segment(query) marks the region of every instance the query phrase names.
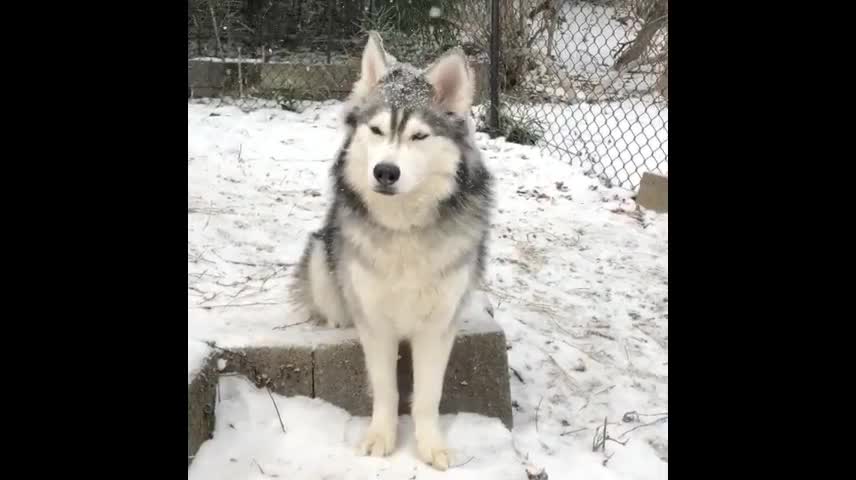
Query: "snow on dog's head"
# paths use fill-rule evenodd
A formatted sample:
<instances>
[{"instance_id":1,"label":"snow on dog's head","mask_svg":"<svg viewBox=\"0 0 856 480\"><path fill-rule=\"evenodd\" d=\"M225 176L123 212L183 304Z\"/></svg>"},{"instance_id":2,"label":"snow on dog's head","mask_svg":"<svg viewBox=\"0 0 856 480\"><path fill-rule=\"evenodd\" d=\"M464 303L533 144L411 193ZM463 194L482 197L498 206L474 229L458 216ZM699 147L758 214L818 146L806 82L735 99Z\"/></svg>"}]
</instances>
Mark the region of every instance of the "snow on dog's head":
<instances>
[{"instance_id":1,"label":"snow on dog's head","mask_svg":"<svg viewBox=\"0 0 856 480\"><path fill-rule=\"evenodd\" d=\"M469 119L474 93L474 87L465 56L459 48L443 55L423 71L409 64L398 62L386 53L380 35L371 32L363 54L361 72L348 103L346 117L350 138L344 174L346 180L367 203L402 202L436 203L455 194L461 164L467 162L468 151L473 149Z\"/></svg>"}]
</instances>

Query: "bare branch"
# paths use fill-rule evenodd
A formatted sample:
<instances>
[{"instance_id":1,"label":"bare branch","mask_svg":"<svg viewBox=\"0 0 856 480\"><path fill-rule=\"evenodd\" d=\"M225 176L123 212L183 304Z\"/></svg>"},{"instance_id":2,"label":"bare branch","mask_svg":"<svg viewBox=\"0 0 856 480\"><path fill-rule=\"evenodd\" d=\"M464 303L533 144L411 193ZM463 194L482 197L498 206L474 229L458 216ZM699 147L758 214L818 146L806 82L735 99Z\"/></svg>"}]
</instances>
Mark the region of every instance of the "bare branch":
<instances>
[{"instance_id":1,"label":"bare branch","mask_svg":"<svg viewBox=\"0 0 856 480\"><path fill-rule=\"evenodd\" d=\"M281 302L253 302L255 303L234 304L212 305L189 307L195 309L202 309L207 310L215 308L222 308L245 307L265 305L286 305Z\"/></svg>"},{"instance_id":2,"label":"bare branch","mask_svg":"<svg viewBox=\"0 0 856 480\"><path fill-rule=\"evenodd\" d=\"M461 464L452 466L452 468L462 467L463 466L467 464L474 459L474 457L470 457L469 459Z\"/></svg>"},{"instance_id":3,"label":"bare branch","mask_svg":"<svg viewBox=\"0 0 856 480\"><path fill-rule=\"evenodd\" d=\"M518 380L522 383L525 384L525 382L519 372L513 367L509 367Z\"/></svg>"},{"instance_id":4,"label":"bare branch","mask_svg":"<svg viewBox=\"0 0 856 480\"><path fill-rule=\"evenodd\" d=\"M255 458L253 458L252 461L257 467L261 475L266 476L266 475L259 463L257 462Z\"/></svg>"},{"instance_id":5,"label":"bare branch","mask_svg":"<svg viewBox=\"0 0 856 480\"><path fill-rule=\"evenodd\" d=\"M273 328L273 330L284 330L290 327L299 325L307 323L313 320L312 318L308 318L310 319L292 324L287 324L279 326Z\"/></svg>"},{"instance_id":6,"label":"bare branch","mask_svg":"<svg viewBox=\"0 0 856 480\"><path fill-rule=\"evenodd\" d=\"M268 386L267 391L274 406L280 423L281 424L282 432L286 434L286 430L275 400L269 387Z\"/></svg>"},{"instance_id":7,"label":"bare branch","mask_svg":"<svg viewBox=\"0 0 856 480\"><path fill-rule=\"evenodd\" d=\"M629 433L638 429L641 428L654 425L668 421L668 416L657 419L657 420L648 423L641 424L626 431L621 434L618 438L622 438Z\"/></svg>"}]
</instances>

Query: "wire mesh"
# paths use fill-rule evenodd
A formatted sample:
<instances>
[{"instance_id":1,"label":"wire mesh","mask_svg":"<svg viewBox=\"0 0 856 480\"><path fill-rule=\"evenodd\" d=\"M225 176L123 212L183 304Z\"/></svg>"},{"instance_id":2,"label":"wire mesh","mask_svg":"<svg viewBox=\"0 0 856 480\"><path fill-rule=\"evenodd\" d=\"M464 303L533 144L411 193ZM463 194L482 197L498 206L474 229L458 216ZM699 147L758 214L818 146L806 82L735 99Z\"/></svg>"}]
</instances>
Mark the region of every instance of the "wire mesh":
<instances>
[{"instance_id":1,"label":"wire mesh","mask_svg":"<svg viewBox=\"0 0 856 480\"><path fill-rule=\"evenodd\" d=\"M450 48L460 45L468 56L476 77L476 115L479 128L514 142L536 145L573 164L582 166L608 184L636 188L644 171L667 174L668 54L667 0L399 0L188 0L188 96L191 101L235 105L245 109L272 107L299 111L310 102L345 99L358 75L361 52L369 29L381 32L386 50L399 60L422 65ZM499 101L492 121L488 107L491 94ZM492 68L497 80L492 90L490 75ZM491 39L499 40L492 51Z\"/></svg>"},{"instance_id":2,"label":"wire mesh","mask_svg":"<svg viewBox=\"0 0 856 480\"><path fill-rule=\"evenodd\" d=\"M498 132L516 142L539 145L568 162L579 165L608 184L636 189L644 172L667 174L668 156L668 23L667 0L562 1L558 0L495 0L500 10L500 52L497 60L500 78L500 110Z\"/></svg>"}]
</instances>

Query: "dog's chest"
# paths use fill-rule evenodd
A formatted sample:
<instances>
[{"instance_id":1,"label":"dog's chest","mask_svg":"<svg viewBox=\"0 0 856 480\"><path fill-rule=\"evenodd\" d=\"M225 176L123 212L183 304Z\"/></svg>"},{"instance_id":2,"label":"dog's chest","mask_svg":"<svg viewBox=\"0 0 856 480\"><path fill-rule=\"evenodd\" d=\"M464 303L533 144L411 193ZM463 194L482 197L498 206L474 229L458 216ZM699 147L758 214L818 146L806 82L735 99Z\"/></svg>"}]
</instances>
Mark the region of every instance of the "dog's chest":
<instances>
[{"instance_id":1,"label":"dog's chest","mask_svg":"<svg viewBox=\"0 0 856 480\"><path fill-rule=\"evenodd\" d=\"M466 256L470 244L464 238L409 235L391 235L383 239L362 237L357 233L349 236L354 249L347 264L350 282L369 321L383 319L394 324L399 332L405 335L427 321L450 321L458 302L469 286L472 269L467 263L460 264L460 260Z\"/></svg>"}]
</instances>

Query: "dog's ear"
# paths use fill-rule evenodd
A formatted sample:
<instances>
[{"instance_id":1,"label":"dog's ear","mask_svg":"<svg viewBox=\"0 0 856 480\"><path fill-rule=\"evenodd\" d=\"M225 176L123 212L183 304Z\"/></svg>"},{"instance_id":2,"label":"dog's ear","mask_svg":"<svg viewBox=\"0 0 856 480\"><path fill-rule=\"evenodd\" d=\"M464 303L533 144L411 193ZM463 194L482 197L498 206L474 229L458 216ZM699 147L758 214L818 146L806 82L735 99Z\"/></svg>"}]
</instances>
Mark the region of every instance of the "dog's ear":
<instances>
[{"instance_id":1,"label":"dog's ear","mask_svg":"<svg viewBox=\"0 0 856 480\"><path fill-rule=\"evenodd\" d=\"M378 82L385 72L387 67L387 55L383 47L383 42L379 34L375 31L371 31L363 53L361 64L361 72L359 80L356 83L352 95L352 100L359 100L366 96Z\"/></svg>"},{"instance_id":2,"label":"dog's ear","mask_svg":"<svg viewBox=\"0 0 856 480\"><path fill-rule=\"evenodd\" d=\"M460 114L469 114L474 95L474 85L464 52L459 48L455 48L446 53L427 69L425 75L434 88L435 92L434 102L446 110Z\"/></svg>"}]
</instances>

